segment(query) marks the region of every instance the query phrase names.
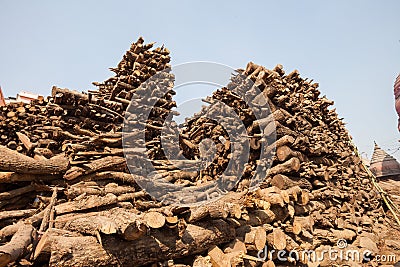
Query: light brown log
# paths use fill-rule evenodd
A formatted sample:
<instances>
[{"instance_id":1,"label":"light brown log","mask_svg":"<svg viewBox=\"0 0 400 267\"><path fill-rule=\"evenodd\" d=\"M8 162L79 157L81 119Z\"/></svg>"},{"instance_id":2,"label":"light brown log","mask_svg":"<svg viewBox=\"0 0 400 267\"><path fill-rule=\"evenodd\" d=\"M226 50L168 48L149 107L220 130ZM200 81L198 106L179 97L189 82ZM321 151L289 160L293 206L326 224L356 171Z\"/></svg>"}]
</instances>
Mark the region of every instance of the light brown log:
<instances>
[{"instance_id":1,"label":"light brown log","mask_svg":"<svg viewBox=\"0 0 400 267\"><path fill-rule=\"evenodd\" d=\"M37 209L28 209L24 210L16 210L4 211L0 211L0 220L2 220L14 218L26 217L30 216L37 211L35 210Z\"/></svg>"},{"instance_id":2,"label":"light brown log","mask_svg":"<svg viewBox=\"0 0 400 267\"><path fill-rule=\"evenodd\" d=\"M253 227L249 229L249 232L245 233L244 239L247 249L252 250L254 250L258 251L264 248L266 243L266 232L263 227Z\"/></svg>"},{"instance_id":3,"label":"light brown log","mask_svg":"<svg viewBox=\"0 0 400 267\"><path fill-rule=\"evenodd\" d=\"M109 257L118 258L118 264L124 266L139 266L155 262L158 262L173 258L181 258L189 255L198 254L206 251L213 246L228 242L234 239L235 235L235 229L222 220L212 220L196 225L188 224L180 237L170 230L160 229L154 229L147 235L133 241L125 241L113 235L107 235L102 238L102 248L94 237L84 237L58 238L52 245L52 250L58 252L53 254L49 264L53 264L57 261L64 266L80 266L84 265L109 266L113 264ZM91 257L86 256L89 249L91 252ZM85 247L81 252L75 249ZM108 252L105 257L103 250Z\"/></svg>"},{"instance_id":4,"label":"light brown log","mask_svg":"<svg viewBox=\"0 0 400 267\"><path fill-rule=\"evenodd\" d=\"M55 180L61 177L61 175L51 175L31 174L27 173L21 174L23 173L9 172L2 172L4 171L0 172L0 183L10 183L21 182L42 181L48 181Z\"/></svg>"},{"instance_id":5,"label":"light brown log","mask_svg":"<svg viewBox=\"0 0 400 267\"><path fill-rule=\"evenodd\" d=\"M33 236L35 231L31 224L22 224L12 238L10 242L0 247L0 265L1 267L5 266L9 263L13 262L20 258L26 252L27 248L33 241Z\"/></svg>"},{"instance_id":6,"label":"light brown log","mask_svg":"<svg viewBox=\"0 0 400 267\"><path fill-rule=\"evenodd\" d=\"M273 231L272 236L273 234L273 247L278 250L282 250L286 248L286 236L284 232L279 228L275 228Z\"/></svg>"},{"instance_id":7,"label":"light brown log","mask_svg":"<svg viewBox=\"0 0 400 267\"><path fill-rule=\"evenodd\" d=\"M47 228L50 220L51 214L54 210L54 205L56 204L57 198L57 188L56 186L53 190L52 196L51 197L50 202L46 208L39 230L40 233L44 232Z\"/></svg>"},{"instance_id":8,"label":"light brown log","mask_svg":"<svg viewBox=\"0 0 400 267\"><path fill-rule=\"evenodd\" d=\"M294 186L298 186L303 189L306 189L311 190L312 186L311 182L304 178L294 177L289 177L282 174L277 174L272 178L271 183L272 186L275 186L283 190L286 189L290 188Z\"/></svg>"},{"instance_id":9,"label":"light brown log","mask_svg":"<svg viewBox=\"0 0 400 267\"><path fill-rule=\"evenodd\" d=\"M69 165L68 159L63 155L59 155L52 158L48 160L36 160L0 145L0 170L4 171L8 171L20 173L35 174L53 174L64 173L67 169Z\"/></svg>"},{"instance_id":10,"label":"light brown log","mask_svg":"<svg viewBox=\"0 0 400 267\"><path fill-rule=\"evenodd\" d=\"M214 246L208 250L208 256L209 256L213 267L232 267L228 258L218 246Z\"/></svg>"},{"instance_id":11,"label":"light brown log","mask_svg":"<svg viewBox=\"0 0 400 267\"><path fill-rule=\"evenodd\" d=\"M279 164L273 167L268 170L267 175L272 176L278 174L294 172L297 172L300 168L300 160L297 158L292 158L287 161L281 164Z\"/></svg>"},{"instance_id":12,"label":"light brown log","mask_svg":"<svg viewBox=\"0 0 400 267\"><path fill-rule=\"evenodd\" d=\"M63 203L55 206L54 208L57 215L79 211L86 210L99 207L110 205L117 203L118 200L116 196L112 194L108 194L102 197L94 195L91 195L82 199L76 199L70 202Z\"/></svg>"},{"instance_id":13,"label":"light brown log","mask_svg":"<svg viewBox=\"0 0 400 267\"><path fill-rule=\"evenodd\" d=\"M162 214L158 212L152 212L154 211L145 213L144 217L143 218L144 222L150 227L155 229L160 228L164 226L166 221L165 220L165 216Z\"/></svg>"},{"instance_id":14,"label":"light brown log","mask_svg":"<svg viewBox=\"0 0 400 267\"><path fill-rule=\"evenodd\" d=\"M284 161L285 161L291 157L296 157L300 159L300 161L308 161L308 159L303 153L296 151L293 150L289 147L285 145L286 146L281 146L277 148L276 153L278 159L283 162Z\"/></svg>"},{"instance_id":15,"label":"light brown log","mask_svg":"<svg viewBox=\"0 0 400 267\"><path fill-rule=\"evenodd\" d=\"M221 218L227 218L229 215L235 218L239 219L241 216L241 207L244 203L245 199L245 192L232 192L232 191L227 194L218 200L206 203L199 206L195 206L190 208L190 215L187 221L190 222L195 222L203 219L207 217L214 218L214 219Z\"/></svg>"},{"instance_id":16,"label":"light brown log","mask_svg":"<svg viewBox=\"0 0 400 267\"><path fill-rule=\"evenodd\" d=\"M119 186L119 185L115 183L111 183L107 184L104 186L98 185L97 183L93 182L82 182L75 184L68 188L66 192L67 197L71 199L72 199L84 193L88 195L105 195L109 193L111 193L118 196L123 194L136 192L135 191L137 190L133 187L129 186Z\"/></svg>"},{"instance_id":17,"label":"light brown log","mask_svg":"<svg viewBox=\"0 0 400 267\"><path fill-rule=\"evenodd\" d=\"M33 147L33 145L30 140L29 137L28 137L24 134L20 132L16 132L16 136L17 135L19 140L21 141L25 148L29 151L31 151Z\"/></svg>"},{"instance_id":18,"label":"light brown log","mask_svg":"<svg viewBox=\"0 0 400 267\"><path fill-rule=\"evenodd\" d=\"M122 208L113 208L113 209L97 212L90 212L85 214L73 213L58 216L54 226L72 231L88 234L95 236L99 232L106 234L111 234L118 233L126 240L134 240L139 238L146 234L148 230L145 222L142 217L138 215L136 211Z\"/></svg>"},{"instance_id":19,"label":"light brown log","mask_svg":"<svg viewBox=\"0 0 400 267\"><path fill-rule=\"evenodd\" d=\"M64 175L65 180L72 180L77 178L80 176L92 173L99 171L110 170L108 169L116 170L124 168L124 167L126 163L124 158L123 157L113 156L107 156L107 157L92 161L90 163L86 164L85 163L83 167L73 167L67 171Z\"/></svg>"}]
</instances>

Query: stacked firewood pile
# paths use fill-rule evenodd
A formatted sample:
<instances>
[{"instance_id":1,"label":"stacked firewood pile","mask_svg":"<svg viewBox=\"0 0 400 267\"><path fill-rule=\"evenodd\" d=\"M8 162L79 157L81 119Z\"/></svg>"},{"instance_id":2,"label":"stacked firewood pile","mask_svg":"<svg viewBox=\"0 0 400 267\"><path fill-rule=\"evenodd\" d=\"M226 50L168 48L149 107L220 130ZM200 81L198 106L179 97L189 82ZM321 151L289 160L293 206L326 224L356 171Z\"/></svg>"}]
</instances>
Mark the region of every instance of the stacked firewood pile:
<instances>
[{"instance_id":1,"label":"stacked firewood pile","mask_svg":"<svg viewBox=\"0 0 400 267\"><path fill-rule=\"evenodd\" d=\"M300 257L287 257L284 265L320 264L329 267L333 262L301 257L301 250L323 251L347 242L349 248L359 251L370 250L373 258L383 244L374 231L375 226L383 223L385 215L379 195L374 189L362 165L343 123L334 110L328 107L334 103L319 95L318 84L300 77L297 71L285 74L281 64L270 70L252 63L232 78L232 82L204 100L210 104L219 101L233 108L243 122L250 142L250 156L245 168L243 178L231 191L218 200L202 205L187 206L167 205L154 199L137 184L140 174L131 174L128 170L122 146L123 138L122 128L126 110L135 106L131 99L140 96L139 86L153 75L169 67L169 51L164 47L152 49L153 44L145 44L141 37L127 52L117 67L112 69L116 75L102 83L94 83L100 89L85 93L54 87L50 98L26 104L9 105L0 109L0 265L75 266L273 266L281 261L276 254L259 253L267 246L270 250L299 251ZM204 118L201 112L186 121L179 136L181 149L188 162L202 158L202 140L209 137L216 145L216 156L204 171L181 172L163 155L160 137L164 121L175 105L172 87L173 77L166 72L165 81L171 88L154 106L145 124L145 139L144 147L156 170L166 181L189 186L198 186L214 180L223 172L231 157L229 137L218 122ZM251 80L260 89L272 112L270 116L256 119L244 101L229 88L240 87L243 80ZM266 142L267 156L276 151L271 161L272 167L267 170L258 188L252 188L249 182L257 166L269 159L260 157L261 142ZM274 143L260 137L260 131L262 127L274 135ZM126 115L135 122L133 114Z\"/></svg>"}]
</instances>

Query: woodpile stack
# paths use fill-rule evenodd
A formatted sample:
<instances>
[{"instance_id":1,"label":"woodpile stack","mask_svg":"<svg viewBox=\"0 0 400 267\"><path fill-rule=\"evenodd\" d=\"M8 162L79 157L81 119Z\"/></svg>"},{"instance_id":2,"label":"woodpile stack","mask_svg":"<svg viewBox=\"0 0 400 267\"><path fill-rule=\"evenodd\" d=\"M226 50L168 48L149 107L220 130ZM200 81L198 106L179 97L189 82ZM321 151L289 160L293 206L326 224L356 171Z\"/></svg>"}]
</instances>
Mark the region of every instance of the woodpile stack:
<instances>
[{"instance_id":1,"label":"woodpile stack","mask_svg":"<svg viewBox=\"0 0 400 267\"><path fill-rule=\"evenodd\" d=\"M276 253L266 257L260 251L265 249L290 251L321 250L338 247L339 242L347 242L349 248L361 251L368 249L376 256L382 243L374 231L375 226L383 223L385 215L379 195L371 184L342 121L330 106L334 103L319 95L318 84L300 77L297 71L286 74L280 64L272 70L250 63L226 86L204 100L209 103L220 101L231 107L242 120L247 132L251 149L242 180L227 194L215 201L203 205L187 206L167 205L154 199L136 184L139 176L128 171L122 144L122 128L127 106L136 107L131 98L141 97L139 87L154 74L169 68L169 51L164 47L152 49L153 44L146 44L141 37L126 53L117 67L111 70L117 74L102 83L94 83L100 89L86 93L53 87L51 98L26 104L13 104L0 108L0 265L101 266L272 266L281 262ZM216 145L216 155L205 170L182 174L163 154L160 137L164 120L176 105L173 99L173 76L165 72L165 82L171 89L156 103L144 125L146 153L159 173L171 183L195 186L215 180L225 169L231 157L229 137L219 123L202 117L202 112L187 120L179 137L181 149L188 162L201 158L201 141L209 137ZM231 88L239 87L244 80L251 80L261 91L271 109L271 116L256 119L244 101L232 92ZM249 190L250 180L257 166L269 160L260 156L260 145L264 141L268 153L275 153L259 187ZM290 256L283 265L333 265L330 261ZM273 145L259 136L261 126L275 136Z\"/></svg>"}]
</instances>

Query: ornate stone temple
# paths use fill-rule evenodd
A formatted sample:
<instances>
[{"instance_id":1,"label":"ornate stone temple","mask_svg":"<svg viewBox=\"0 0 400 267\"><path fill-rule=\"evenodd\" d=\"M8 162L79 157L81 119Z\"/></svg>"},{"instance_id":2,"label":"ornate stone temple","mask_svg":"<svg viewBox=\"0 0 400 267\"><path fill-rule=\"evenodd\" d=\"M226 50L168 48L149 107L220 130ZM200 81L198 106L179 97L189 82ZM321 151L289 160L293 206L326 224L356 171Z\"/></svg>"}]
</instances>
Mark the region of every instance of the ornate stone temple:
<instances>
[{"instance_id":1,"label":"ornate stone temple","mask_svg":"<svg viewBox=\"0 0 400 267\"><path fill-rule=\"evenodd\" d=\"M377 178L400 178L400 165L398 161L392 156L390 155L382 149L375 143L374 150L371 160L370 165L370 169Z\"/></svg>"}]
</instances>

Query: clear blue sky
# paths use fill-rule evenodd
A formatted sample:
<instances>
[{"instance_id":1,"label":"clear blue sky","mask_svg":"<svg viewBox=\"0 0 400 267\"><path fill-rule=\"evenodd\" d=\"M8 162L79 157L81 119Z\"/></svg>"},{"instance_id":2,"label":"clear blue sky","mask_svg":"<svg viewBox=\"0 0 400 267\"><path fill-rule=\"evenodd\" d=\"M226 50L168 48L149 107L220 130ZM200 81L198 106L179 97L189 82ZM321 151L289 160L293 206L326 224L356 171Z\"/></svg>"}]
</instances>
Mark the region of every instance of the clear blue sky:
<instances>
[{"instance_id":1,"label":"clear blue sky","mask_svg":"<svg viewBox=\"0 0 400 267\"><path fill-rule=\"evenodd\" d=\"M167 46L172 52L173 64L202 60L218 62L237 68L243 68L249 60L271 68L281 62L287 71L298 69L303 77L309 77L320 83L320 91L334 101L339 115L345 118L349 129L361 151L371 154L374 140L387 150L399 146L400 135L397 131L397 118L394 110L393 87L394 79L400 71L400 1L181 1L0 1L0 83L6 95L14 95L21 90L28 90L48 95L52 85L80 90L92 89L91 81L102 81L112 74L107 69L116 65L129 45L141 35L149 42L153 41Z\"/></svg>"}]
</instances>

